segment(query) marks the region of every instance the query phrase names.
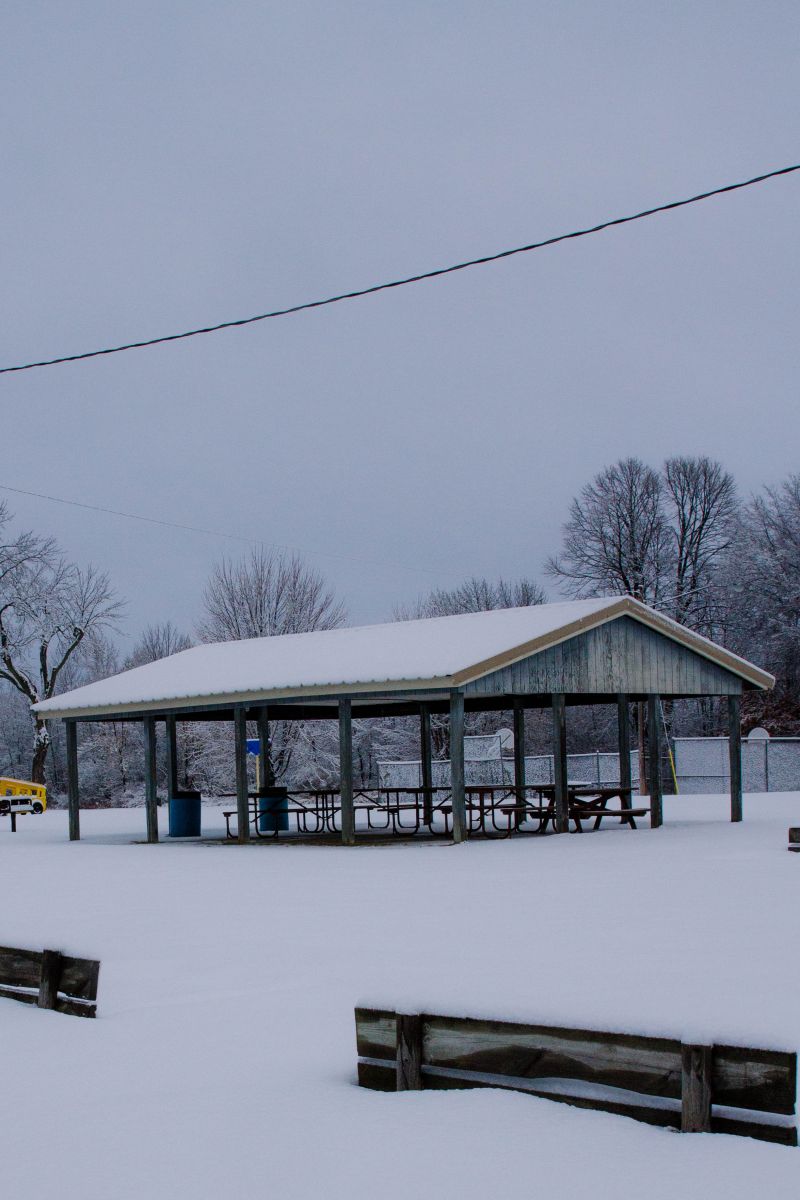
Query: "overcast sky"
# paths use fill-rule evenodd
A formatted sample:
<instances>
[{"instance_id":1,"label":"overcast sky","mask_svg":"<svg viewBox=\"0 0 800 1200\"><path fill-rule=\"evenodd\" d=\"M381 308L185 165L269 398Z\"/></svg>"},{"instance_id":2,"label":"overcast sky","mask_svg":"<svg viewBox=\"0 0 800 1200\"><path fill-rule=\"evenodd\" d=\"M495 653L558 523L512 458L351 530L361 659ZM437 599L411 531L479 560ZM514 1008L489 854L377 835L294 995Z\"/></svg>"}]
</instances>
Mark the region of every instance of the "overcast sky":
<instances>
[{"instance_id":1,"label":"overcast sky","mask_svg":"<svg viewBox=\"0 0 800 1200\"><path fill-rule=\"evenodd\" d=\"M799 161L800 6L796 1L470 2L132 2L5 0L0 15L2 174L0 366L84 350L264 311L546 237ZM570 498L603 464L633 454L656 464L671 453L710 454L732 470L745 494L798 469L798 175L651 220L400 291L187 342L0 378L4 440L1 483L297 548L331 579L356 622L386 619L396 604L474 574L541 577L543 559L556 548ZM247 544L9 496L19 523L58 536L71 557L106 567L129 606L124 633L169 617L191 631L211 562Z\"/></svg>"}]
</instances>

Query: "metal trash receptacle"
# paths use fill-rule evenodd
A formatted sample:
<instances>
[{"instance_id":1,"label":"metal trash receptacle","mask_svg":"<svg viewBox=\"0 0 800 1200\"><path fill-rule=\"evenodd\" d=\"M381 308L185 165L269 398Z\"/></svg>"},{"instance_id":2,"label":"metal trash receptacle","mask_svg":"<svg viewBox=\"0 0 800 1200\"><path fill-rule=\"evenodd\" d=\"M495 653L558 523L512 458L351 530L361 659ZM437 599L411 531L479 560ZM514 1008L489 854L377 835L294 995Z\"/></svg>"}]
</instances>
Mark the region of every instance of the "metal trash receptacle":
<instances>
[{"instance_id":1,"label":"metal trash receptacle","mask_svg":"<svg viewBox=\"0 0 800 1200\"><path fill-rule=\"evenodd\" d=\"M169 836L177 838L182 837L199 837L201 833L201 792L192 790L183 790L169 797Z\"/></svg>"},{"instance_id":2,"label":"metal trash receptacle","mask_svg":"<svg viewBox=\"0 0 800 1200\"><path fill-rule=\"evenodd\" d=\"M258 797L258 832L263 833L270 833L289 830L288 809L288 791L286 787L271 786L261 788Z\"/></svg>"}]
</instances>

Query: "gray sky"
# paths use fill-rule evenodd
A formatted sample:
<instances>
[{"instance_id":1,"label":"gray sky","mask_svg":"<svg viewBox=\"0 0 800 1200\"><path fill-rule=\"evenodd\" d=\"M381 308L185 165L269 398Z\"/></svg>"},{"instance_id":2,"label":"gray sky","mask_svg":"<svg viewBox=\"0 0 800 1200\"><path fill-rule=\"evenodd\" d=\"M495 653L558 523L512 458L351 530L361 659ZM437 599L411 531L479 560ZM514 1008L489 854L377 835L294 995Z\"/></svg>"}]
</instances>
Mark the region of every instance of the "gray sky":
<instances>
[{"instance_id":1,"label":"gray sky","mask_svg":"<svg viewBox=\"0 0 800 1200\"><path fill-rule=\"evenodd\" d=\"M798 161L800 10L796 0L669 2L259 3L162 0L129 4L5 1L0 22L0 100L2 104L2 365L88 349L264 311L548 236ZM797 470L798 177L791 177L616 231L381 296L184 343L0 378L5 444L3 483L296 547L331 579L357 621L388 618L395 603L472 574L539 577L576 489L607 462L631 453L656 463L670 453L706 453L724 461L746 493ZM71 556L107 567L129 608L125 632L168 617L191 629L209 566L220 553L245 548L222 538L162 529L22 497L9 497L20 523L57 535Z\"/></svg>"}]
</instances>

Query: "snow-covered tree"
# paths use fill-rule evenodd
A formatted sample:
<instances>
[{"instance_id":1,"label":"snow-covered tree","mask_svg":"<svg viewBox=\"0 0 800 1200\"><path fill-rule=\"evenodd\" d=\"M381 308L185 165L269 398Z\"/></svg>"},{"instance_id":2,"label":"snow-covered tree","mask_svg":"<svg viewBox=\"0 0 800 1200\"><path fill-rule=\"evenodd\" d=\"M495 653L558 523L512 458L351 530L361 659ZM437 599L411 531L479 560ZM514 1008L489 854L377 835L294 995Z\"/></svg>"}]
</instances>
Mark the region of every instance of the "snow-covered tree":
<instances>
[{"instance_id":1,"label":"snow-covered tree","mask_svg":"<svg viewBox=\"0 0 800 1200\"><path fill-rule=\"evenodd\" d=\"M67 561L54 541L26 533L0 547L0 677L13 686L32 704L54 696L66 665L86 638L114 625L122 609L112 590L108 575L90 566L82 568ZM50 744L50 734L45 720L31 713L33 724L33 753L31 777L34 782L44 782L45 765ZM8 522L10 516L4 506L0 512L0 528Z\"/></svg>"}]
</instances>

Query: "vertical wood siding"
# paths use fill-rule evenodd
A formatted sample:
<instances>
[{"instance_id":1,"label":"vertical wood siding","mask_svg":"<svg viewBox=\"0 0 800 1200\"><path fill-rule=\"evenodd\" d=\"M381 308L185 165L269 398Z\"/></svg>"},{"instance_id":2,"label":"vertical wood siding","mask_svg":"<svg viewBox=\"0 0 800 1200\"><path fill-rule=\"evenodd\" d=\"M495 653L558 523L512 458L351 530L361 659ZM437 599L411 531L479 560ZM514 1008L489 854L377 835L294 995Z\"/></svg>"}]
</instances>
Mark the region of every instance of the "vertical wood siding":
<instances>
[{"instance_id":1,"label":"vertical wood siding","mask_svg":"<svg viewBox=\"0 0 800 1200\"><path fill-rule=\"evenodd\" d=\"M466 685L465 695L529 694L634 693L669 695L726 695L742 693L742 682L734 674L628 616L622 616L523 660L493 672Z\"/></svg>"}]
</instances>

